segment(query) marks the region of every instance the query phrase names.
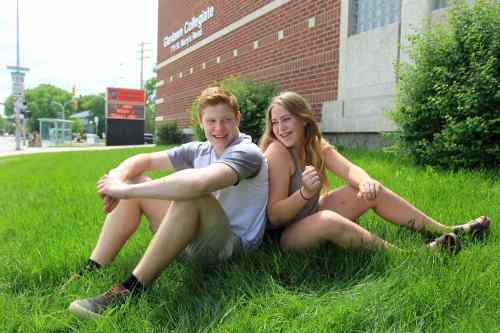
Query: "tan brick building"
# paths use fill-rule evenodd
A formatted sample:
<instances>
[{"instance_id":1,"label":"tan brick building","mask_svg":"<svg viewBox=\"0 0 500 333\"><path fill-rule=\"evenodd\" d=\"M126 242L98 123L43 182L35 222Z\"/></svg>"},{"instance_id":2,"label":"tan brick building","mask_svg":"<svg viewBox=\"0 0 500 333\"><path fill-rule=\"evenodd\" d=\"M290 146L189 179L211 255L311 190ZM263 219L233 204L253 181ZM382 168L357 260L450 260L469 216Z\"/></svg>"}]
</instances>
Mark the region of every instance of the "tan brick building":
<instances>
[{"instance_id":1,"label":"tan brick building","mask_svg":"<svg viewBox=\"0 0 500 333\"><path fill-rule=\"evenodd\" d=\"M305 0L301 1L279 0L257 0L253 1L237 0L201 0L197 1L175 0L159 0L158 60L157 71L157 122L175 120L180 127L187 128L190 124L188 111L193 101L207 85L231 75L241 75L261 81L271 81L277 83L281 90L292 90L303 94L311 103L319 121L322 102L336 99L337 95L340 0Z\"/></svg>"}]
</instances>

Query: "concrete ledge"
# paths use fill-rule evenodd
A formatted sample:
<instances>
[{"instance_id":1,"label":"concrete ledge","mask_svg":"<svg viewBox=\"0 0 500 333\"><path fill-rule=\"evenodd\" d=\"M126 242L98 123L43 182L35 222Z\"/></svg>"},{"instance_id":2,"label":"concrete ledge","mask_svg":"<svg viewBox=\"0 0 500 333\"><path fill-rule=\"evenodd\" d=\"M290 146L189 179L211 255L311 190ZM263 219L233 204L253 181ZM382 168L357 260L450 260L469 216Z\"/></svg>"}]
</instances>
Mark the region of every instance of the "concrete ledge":
<instances>
[{"instance_id":1,"label":"concrete ledge","mask_svg":"<svg viewBox=\"0 0 500 333\"><path fill-rule=\"evenodd\" d=\"M320 124L320 128L323 133L374 133L390 131L394 131L398 128L394 123L386 114L394 105L394 95L383 95L378 96L324 102L322 106L322 116Z\"/></svg>"},{"instance_id":2,"label":"concrete ledge","mask_svg":"<svg viewBox=\"0 0 500 333\"><path fill-rule=\"evenodd\" d=\"M336 146L340 146L348 148L352 148L377 149L393 144L393 141L385 137L384 137L382 133L323 133L323 136L332 144Z\"/></svg>"}]
</instances>

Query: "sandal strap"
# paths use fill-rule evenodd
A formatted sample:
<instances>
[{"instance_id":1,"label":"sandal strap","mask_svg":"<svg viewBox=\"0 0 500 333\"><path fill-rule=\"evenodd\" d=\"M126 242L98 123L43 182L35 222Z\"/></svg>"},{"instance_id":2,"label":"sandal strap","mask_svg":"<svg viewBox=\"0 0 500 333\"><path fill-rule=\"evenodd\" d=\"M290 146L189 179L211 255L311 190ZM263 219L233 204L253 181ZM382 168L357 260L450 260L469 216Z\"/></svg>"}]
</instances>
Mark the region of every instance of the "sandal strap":
<instances>
[{"instance_id":1,"label":"sandal strap","mask_svg":"<svg viewBox=\"0 0 500 333\"><path fill-rule=\"evenodd\" d=\"M459 239L456 234L452 233L447 233L435 239L434 242L444 251L449 254L454 255L458 253L461 249L461 244Z\"/></svg>"},{"instance_id":2,"label":"sandal strap","mask_svg":"<svg viewBox=\"0 0 500 333\"><path fill-rule=\"evenodd\" d=\"M489 218L485 216L484 216L477 219L473 222L472 222L470 226L471 234L476 234L484 232L487 228L488 229L490 222Z\"/></svg>"},{"instance_id":3,"label":"sandal strap","mask_svg":"<svg viewBox=\"0 0 500 333\"><path fill-rule=\"evenodd\" d=\"M469 231L468 233L472 235L479 235L484 233L489 227L491 221L490 220L487 216L481 216L477 218L468 222L468 223L454 227L453 229L453 233L457 234L461 234L466 233L464 227L467 226L469 227Z\"/></svg>"}]
</instances>

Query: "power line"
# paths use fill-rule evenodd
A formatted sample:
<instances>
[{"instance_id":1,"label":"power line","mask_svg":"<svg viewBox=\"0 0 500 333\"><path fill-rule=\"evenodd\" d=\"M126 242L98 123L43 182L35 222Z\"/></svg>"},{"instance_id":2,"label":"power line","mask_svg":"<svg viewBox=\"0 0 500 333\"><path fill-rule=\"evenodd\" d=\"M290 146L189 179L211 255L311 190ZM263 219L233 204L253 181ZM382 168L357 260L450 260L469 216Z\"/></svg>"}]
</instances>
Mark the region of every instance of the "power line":
<instances>
[{"instance_id":1,"label":"power line","mask_svg":"<svg viewBox=\"0 0 500 333\"><path fill-rule=\"evenodd\" d=\"M140 49L138 52L140 55L141 56L137 59L141 61L140 80L140 89L142 89L144 88L143 81L143 73L144 59L148 59L151 57L146 57L145 54L145 52L149 52L152 50L150 49L144 49L145 45L147 45L152 44L149 42L142 42L137 45L141 48Z\"/></svg>"}]
</instances>

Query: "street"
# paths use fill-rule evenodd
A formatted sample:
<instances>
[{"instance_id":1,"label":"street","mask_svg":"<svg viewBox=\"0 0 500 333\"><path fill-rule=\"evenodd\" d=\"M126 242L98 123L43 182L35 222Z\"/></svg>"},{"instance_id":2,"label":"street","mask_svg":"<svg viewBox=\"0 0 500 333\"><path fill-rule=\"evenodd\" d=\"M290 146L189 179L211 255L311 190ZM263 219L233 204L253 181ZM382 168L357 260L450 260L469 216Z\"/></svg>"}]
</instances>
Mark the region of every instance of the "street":
<instances>
[{"instance_id":1,"label":"street","mask_svg":"<svg viewBox=\"0 0 500 333\"><path fill-rule=\"evenodd\" d=\"M15 136L0 136L0 154L4 153L11 152L15 151Z\"/></svg>"},{"instance_id":2,"label":"street","mask_svg":"<svg viewBox=\"0 0 500 333\"><path fill-rule=\"evenodd\" d=\"M133 148L154 147L154 144L135 145L117 146L89 145L85 145L74 147L32 147L22 146L20 151L15 151L15 137L13 136L5 137L7 136L0 136L0 157L10 156L31 154L42 153L53 153L75 151L92 151L101 150L124 149Z\"/></svg>"}]
</instances>

